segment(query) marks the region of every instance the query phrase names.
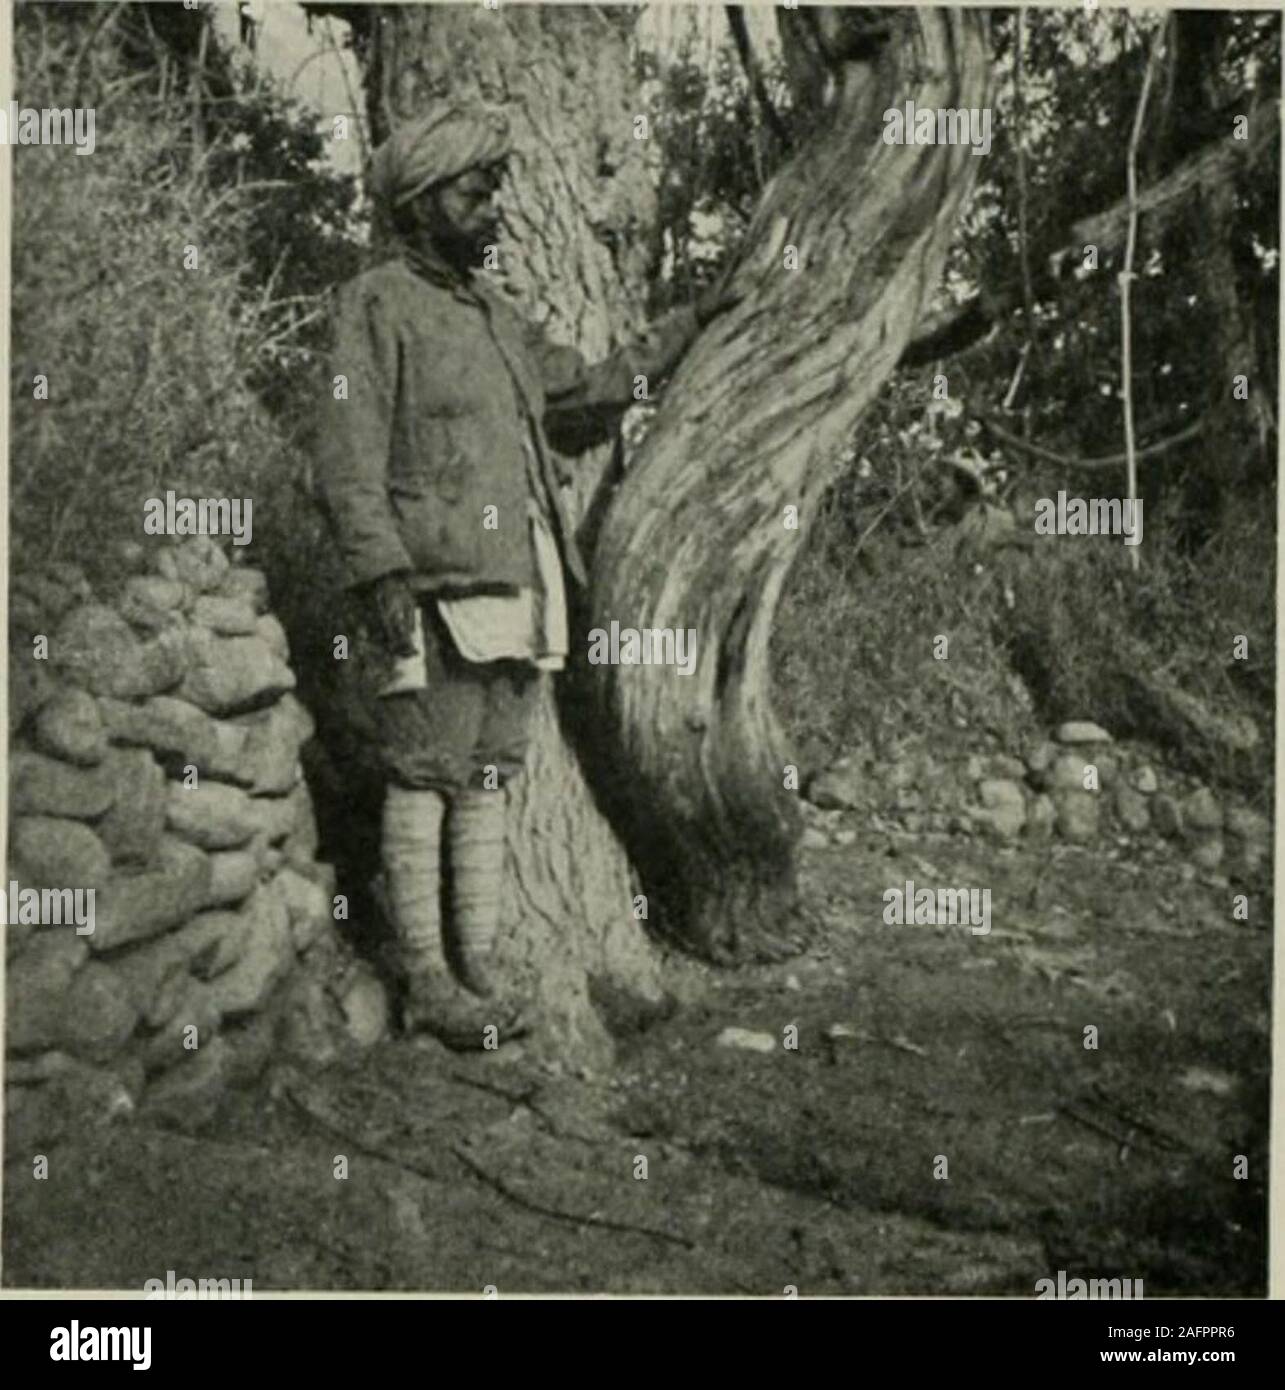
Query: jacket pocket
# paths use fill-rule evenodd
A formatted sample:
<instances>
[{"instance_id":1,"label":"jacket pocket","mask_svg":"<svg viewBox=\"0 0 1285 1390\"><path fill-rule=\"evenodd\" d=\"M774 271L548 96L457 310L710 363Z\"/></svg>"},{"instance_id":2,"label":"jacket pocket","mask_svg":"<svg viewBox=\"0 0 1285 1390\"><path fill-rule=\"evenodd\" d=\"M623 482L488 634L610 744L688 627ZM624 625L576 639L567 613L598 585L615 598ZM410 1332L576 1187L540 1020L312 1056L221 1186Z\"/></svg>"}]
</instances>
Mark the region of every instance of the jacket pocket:
<instances>
[{"instance_id":1,"label":"jacket pocket","mask_svg":"<svg viewBox=\"0 0 1285 1390\"><path fill-rule=\"evenodd\" d=\"M406 435L387 483L388 492L393 501L432 498L448 503L458 502L464 492L469 471L467 454L459 442L466 429L445 417L435 414L421 419Z\"/></svg>"},{"instance_id":2,"label":"jacket pocket","mask_svg":"<svg viewBox=\"0 0 1285 1390\"><path fill-rule=\"evenodd\" d=\"M417 543L422 538L431 509L429 488L424 480L410 479L391 483L388 489L389 503L404 545L414 558L419 547Z\"/></svg>"},{"instance_id":3,"label":"jacket pocket","mask_svg":"<svg viewBox=\"0 0 1285 1390\"><path fill-rule=\"evenodd\" d=\"M440 417L433 420L424 464L431 491L445 503L454 504L461 502L469 483L470 457L466 445L468 437L468 416Z\"/></svg>"}]
</instances>

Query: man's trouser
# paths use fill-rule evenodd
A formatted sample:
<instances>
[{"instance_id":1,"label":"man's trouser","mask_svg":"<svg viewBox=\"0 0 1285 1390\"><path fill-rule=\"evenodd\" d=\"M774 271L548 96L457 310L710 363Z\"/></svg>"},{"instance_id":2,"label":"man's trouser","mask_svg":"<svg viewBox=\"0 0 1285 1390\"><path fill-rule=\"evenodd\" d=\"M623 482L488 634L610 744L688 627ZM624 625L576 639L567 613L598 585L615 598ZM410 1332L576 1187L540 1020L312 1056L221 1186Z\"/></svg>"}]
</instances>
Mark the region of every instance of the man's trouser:
<instances>
[{"instance_id":1,"label":"man's trouser","mask_svg":"<svg viewBox=\"0 0 1285 1390\"><path fill-rule=\"evenodd\" d=\"M521 773L538 685L538 671L519 661L472 663L459 656L431 597L422 604L427 688L378 699L381 761L391 783L410 789L434 789L449 795L462 789L496 789Z\"/></svg>"},{"instance_id":2,"label":"man's trouser","mask_svg":"<svg viewBox=\"0 0 1285 1390\"><path fill-rule=\"evenodd\" d=\"M479 995L492 992L488 968L494 948L502 905L505 783L521 772L538 683L537 670L518 662L470 663L458 654L431 599L422 604L427 688L379 698L380 754L389 782L384 811L382 854L391 906L406 968L412 979L443 975L449 957L462 981ZM445 815L451 886L451 933L442 931L441 891L442 827Z\"/></svg>"}]
</instances>

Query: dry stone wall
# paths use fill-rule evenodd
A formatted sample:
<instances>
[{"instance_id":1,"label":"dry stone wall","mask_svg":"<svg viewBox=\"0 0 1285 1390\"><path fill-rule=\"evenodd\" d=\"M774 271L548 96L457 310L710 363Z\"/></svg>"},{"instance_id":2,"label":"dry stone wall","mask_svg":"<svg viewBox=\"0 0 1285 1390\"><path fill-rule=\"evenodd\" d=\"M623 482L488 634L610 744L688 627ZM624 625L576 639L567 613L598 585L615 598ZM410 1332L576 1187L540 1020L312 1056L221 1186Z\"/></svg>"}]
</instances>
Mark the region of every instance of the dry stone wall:
<instances>
[{"instance_id":1,"label":"dry stone wall","mask_svg":"<svg viewBox=\"0 0 1285 1390\"><path fill-rule=\"evenodd\" d=\"M296 696L285 631L268 609L267 581L260 570L234 563L213 539L193 538L151 553L129 547L110 593L96 592L74 565L14 578L10 590L9 827L7 857L6 1105L17 1112L68 1085L89 1092L91 1111L162 1110L187 1120L215 1101L226 1085L258 1070L274 1048L287 1043L324 1056L345 1033L370 1043L384 1032L384 1002L338 936L333 868L316 860L318 834L300 756L314 723ZM94 889L92 930L20 919L21 889ZM361 996L362 1019L346 1017L344 999Z\"/></svg>"},{"instance_id":2,"label":"dry stone wall","mask_svg":"<svg viewBox=\"0 0 1285 1390\"><path fill-rule=\"evenodd\" d=\"M942 754L940 746L900 752L885 759L844 757L808 777L805 792L810 822L803 841L809 849L854 842L857 831L845 822L853 811L867 815L872 828L913 835L945 833L982 836L1001 843L1020 841L1040 845L1054 840L1109 849L1132 845L1158 848L1172 841L1181 846L1183 859L1176 872L1184 879L1201 874L1219 887L1270 870L1271 826L1266 817L1245 805L1218 796L1195 777L1164 766L1143 750L1115 742L1109 732L1086 720L1065 722L1031 745L1022 758L1010 752Z\"/></svg>"}]
</instances>

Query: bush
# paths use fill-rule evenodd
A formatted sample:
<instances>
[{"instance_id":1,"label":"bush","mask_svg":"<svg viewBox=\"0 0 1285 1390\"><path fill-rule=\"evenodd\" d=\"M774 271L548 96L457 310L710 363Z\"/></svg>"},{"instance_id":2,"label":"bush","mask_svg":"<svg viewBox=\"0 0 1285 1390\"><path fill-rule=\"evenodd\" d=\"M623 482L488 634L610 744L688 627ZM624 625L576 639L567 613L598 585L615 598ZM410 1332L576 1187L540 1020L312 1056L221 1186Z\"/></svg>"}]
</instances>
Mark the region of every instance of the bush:
<instances>
[{"instance_id":1,"label":"bush","mask_svg":"<svg viewBox=\"0 0 1285 1390\"><path fill-rule=\"evenodd\" d=\"M237 154L249 128L282 129L289 106L269 89L257 88L207 120L201 138L193 135L189 95L153 66L136 67L104 34L93 47L92 71L78 89L73 68L88 19L55 14L37 24L25 6L16 29L20 105L69 105L72 90L97 111L95 152L81 157L65 147L20 146L14 152L11 414L11 524L16 568L50 559L76 559L92 572L110 564L113 541L140 539L144 500L172 488L181 496L251 497L257 530L272 517L297 519L307 463L294 438L320 385L305 329L321 315L320 295L295 292L299 275L265 263L261 232L275 199L285 199L300 246L311 236L298 158L283 188L263 188L250 151ZM330 229L328 247L356 256L356 243L333 229L351 184L313 171L316 204ZM319 158L320 142L301 126L295 142ZM36 377L47 379L48 399L36 399Z\"/></svg>"}]
</instances>

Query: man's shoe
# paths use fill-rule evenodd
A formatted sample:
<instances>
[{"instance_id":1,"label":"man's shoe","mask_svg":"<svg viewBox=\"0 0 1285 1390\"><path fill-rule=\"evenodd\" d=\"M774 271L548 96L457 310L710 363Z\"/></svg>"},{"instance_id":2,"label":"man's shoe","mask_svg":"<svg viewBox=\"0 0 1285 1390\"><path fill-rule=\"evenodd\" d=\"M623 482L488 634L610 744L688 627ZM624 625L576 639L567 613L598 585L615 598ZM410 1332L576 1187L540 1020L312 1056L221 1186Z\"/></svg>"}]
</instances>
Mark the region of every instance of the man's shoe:
<instances>
[{"instance_id":1,"label":"man's shoe","mask_svg":"<svg viewBox=\"0 0 1285 1390\"><path fill-rule=\"evenodd\" d=\"M403 1007L403 1031L408 1034L428 1033L453 1050L487 1050L529 1031L520 1009L505 1001L479 997L454 982L436 974L414 977L409 981Z\"/></svg>"}]
</instances>

